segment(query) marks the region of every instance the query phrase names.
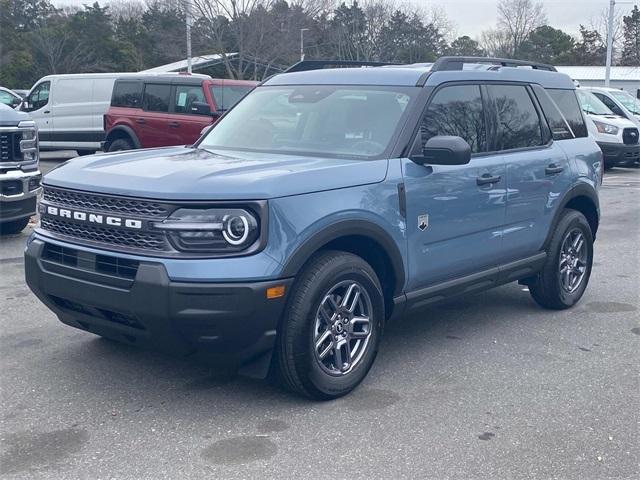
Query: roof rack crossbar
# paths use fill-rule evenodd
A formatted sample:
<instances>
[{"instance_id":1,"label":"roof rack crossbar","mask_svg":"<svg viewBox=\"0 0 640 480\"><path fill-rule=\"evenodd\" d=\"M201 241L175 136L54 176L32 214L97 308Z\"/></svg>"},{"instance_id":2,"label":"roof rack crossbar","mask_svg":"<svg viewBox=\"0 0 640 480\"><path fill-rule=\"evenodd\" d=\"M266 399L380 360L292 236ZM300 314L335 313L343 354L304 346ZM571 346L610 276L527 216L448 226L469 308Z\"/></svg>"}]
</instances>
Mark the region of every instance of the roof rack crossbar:
<instances>
[{"instance_id":1,"label":"roof rack crossbar","mask_svg":"<svg viewBox=\"0 0 640 480\"><path fill-rule=\"evenodd\" d=\"M555 67L551 65L538 62L502 58L482 57L467 57L445 56L436 60L430 72L442 71L463 70L464 64L481 63L486 63L508 67L512 67L527 66L533 69L550 71L555 72L557 71Z\"/></svg>"},{"instance_id":2,"label":"roof rack crossbar","mask_svg":"<svg viewBox=\"0 0 640 480\"><path fill-rule=\"evenodd\" d=\"M307 71L321 69L328 67L342 68L361 67L378 67L380 66L395 65L392 63L369 61L334 60L305 60L296 63L283 72L284 73Z\"/></svg>"}]
</instances>

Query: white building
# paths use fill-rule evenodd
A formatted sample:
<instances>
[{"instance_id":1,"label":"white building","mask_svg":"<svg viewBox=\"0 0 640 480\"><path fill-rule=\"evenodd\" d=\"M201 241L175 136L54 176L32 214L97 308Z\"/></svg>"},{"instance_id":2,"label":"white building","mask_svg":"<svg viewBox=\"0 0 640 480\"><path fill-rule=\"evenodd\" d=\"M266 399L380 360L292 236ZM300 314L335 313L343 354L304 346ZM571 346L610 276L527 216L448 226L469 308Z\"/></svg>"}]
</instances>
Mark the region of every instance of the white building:
<instances>
[{"instance_id":1,"label":"white building","mask_svg":"<svg viewBox=\"0 0 640 480\"><path fill-rule=\"evenodd\" d=\"M623 89L640 99L640 66L611 66L610 87ZM557 70L568 75L573 79L577 81L583 86L604 86L605 74L606 67L602 66L556 66Z\"/></svg>"}]
</instances>

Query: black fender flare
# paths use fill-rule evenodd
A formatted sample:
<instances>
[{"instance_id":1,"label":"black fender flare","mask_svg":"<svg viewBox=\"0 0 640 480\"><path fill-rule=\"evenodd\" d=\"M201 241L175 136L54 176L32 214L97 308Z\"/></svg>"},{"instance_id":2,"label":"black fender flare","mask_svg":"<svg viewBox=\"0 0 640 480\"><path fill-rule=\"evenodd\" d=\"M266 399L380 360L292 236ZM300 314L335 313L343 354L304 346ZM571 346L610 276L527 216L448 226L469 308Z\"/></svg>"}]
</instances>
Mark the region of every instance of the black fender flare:
<instances>
[{"instance_id":1,"label":"black fender flare","mask_svg":"<svg viewBox=\"0 0 640 480\"><path fill-rule=\"evenodd\" d=\"M556 229L561 214L572 199L579 197L587 197L594 205L596 210L599 224L600 210L598 194L594 187L586 183L582 182L575 185L563 195L555 211L551 225L544 242L543 249L546 250Z\"/></svg>"},{"instance_id":2,"label":"black fender flare","mask_svg":"<svg viewBox=\"0 0 640 480\"><path fill-rule=\"evenodd\" d=\"M123 132L127 134L127 135L132 141L136 149L142 148L139 140L133 129L125 125L118 125L109 131L106 136L105 143L108 144L112 141L114 132Z\"/></svg>"},{"instance_id":3,"label":"black fender flare","mask_svg":"<svg viewBox=\"0 0 640 480\"><path fill-rule=\"evenodd\" d=\"M375 242L383 248L389 258L396 282L393 288L394 295L400 295L404 289L405 279L405 269L402 255L396 243L388 232L380 226L372 222L364 220L341 220L327 226L306 240L297 248L284 265L282 277L292 277L297 275L304 265L313 254L332 241L351 236L360 236L365 237Z\"/></svg>"}]
</instances>

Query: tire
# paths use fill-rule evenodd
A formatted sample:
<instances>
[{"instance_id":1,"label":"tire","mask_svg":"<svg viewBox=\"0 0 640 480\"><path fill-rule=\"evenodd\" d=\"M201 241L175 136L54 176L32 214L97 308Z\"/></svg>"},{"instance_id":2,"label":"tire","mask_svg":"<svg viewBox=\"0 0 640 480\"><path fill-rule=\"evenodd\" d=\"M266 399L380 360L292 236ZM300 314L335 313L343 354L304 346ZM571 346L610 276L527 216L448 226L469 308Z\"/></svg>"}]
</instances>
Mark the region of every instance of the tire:
<instances>
[{"instance_id":1,"label":"tire","mask_svg":"<svg viewBox=\"0 0 640 480\"><path fill-rule=\"evenodd\" d=\"M384 300L382 288L376 274L369 264L359 257L346 252L326 251L312 258L294 283L276 340L275 363L275 374L285 387L300 394L316 400L326 400L338 398L352 391L366 376L376 357L384 322ZM354 307L350 312L341 304L345 297ZM365 319L367 311L369 320L368 326L357 318ZM338 358L348 358L348 362L340 362ZM351 350L351 357L347 352L347 344ZM327 315L321 314L321 306ZM340 322L341 315L347 319Z\"/></svg>"},{"instance_id":2,"label":"tire","mask_svg":"<svg viewBox=\"0 0 640 480\"><path fill-rule=\"evenodd\" d=\"M90 150L77 150L76 152L78 156L83 156L92 155L96 153L96 151Z\"/></svg>"},{"instance_id":3,"label":"tire","mask_svg":"<svg viewBox=\"0 0 640 480\"><path fill-rule=\"evenodd\" d=\"M135 149L131 141L125 138L117 138L110 143L108 148L108 152L122 151L126 150L130 150Z\"/></svg>"},{"instance_id":4,"label":"tire","mask_svg":"<svg viewBox=\"0 0 640 480\"><path fill-rule=\"evenodd\" d=\"M22 231L28 225L30 218L26 217L21 219L11 221L0 224L0 234L16 234Z\"/></svg>"},{"instance_id":5,"label":"tire","mask_svg":"<svg viewBox=\"0 0 640 480\"><path fill-rule=\"evenodd\" d=\"M559 310L570 308L580 300L588 284L591 272L593 259L593 237L591 229L584 215L578 211L567 209L562 214L547 250L547 258L543 268L529 288L532 297L541 307ZM581 246L577 249L572 249L570 245L577 243ZM579 250L569 256L565 255L573 250ZM561 275L561 270L566 273ZM576 268L570 268L575 264ZM571 280L575 280L575 285Z\"/></svg>"}]
</instances>

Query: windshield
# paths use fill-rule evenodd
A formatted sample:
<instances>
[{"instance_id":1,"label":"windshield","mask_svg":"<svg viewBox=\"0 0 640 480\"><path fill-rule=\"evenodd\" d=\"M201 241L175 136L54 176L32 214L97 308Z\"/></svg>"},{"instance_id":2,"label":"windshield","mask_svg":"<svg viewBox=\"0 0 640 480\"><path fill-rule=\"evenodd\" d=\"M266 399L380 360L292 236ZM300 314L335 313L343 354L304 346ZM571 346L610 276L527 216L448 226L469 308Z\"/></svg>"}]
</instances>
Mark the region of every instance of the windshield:
<instances>
[{"instance_id":1,"label":"windshield","mask_svg":"<svg viewBox=\"0 0 640 480\"><path fill-rule=\"evenodd\" d=\"M235 85L211 85L210 90L215 102L218 111L222 111L230 109L234 105L253 89L253 86Z\"/></svg>"},{"instance_id":2,"label":"windshield","mask_svg":"<svg viewBox=\"0 0 640 480\"><path fill-rule=\"evenodd\" d=\"M597 97L591 93L583 90L576 90L578 98L580 102L580 106L585 113L592 115L613 115L613 112L601 101Z\"/></svg>"},{"instance_id":3,"label":"windshield","mask_svg":"<svg viewBox=\"0 0 640 480\"><path fill-rule=\"evenodd\" d=\"M374 158L383 154L389 145L405 113L414 89L410 87L319 86L303 85L304 86L260 87L254 90L216 124L199 146L203 148L257 151L272 153L300 154L360 158Z\"/></svg>"},{"instance_id":4,"label":"windshield","mask_svg":"<svg viewBox=\"0 0 640 480\"><path fill-rule=\"evenodd\" d=\"M622 91L617 91L615 92L610 92L624 107L632 113L636 115L640 115L640 100L636 99L631 95L626 92Z\"/></svg>"}]
</instances>

